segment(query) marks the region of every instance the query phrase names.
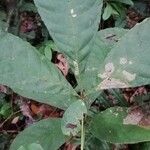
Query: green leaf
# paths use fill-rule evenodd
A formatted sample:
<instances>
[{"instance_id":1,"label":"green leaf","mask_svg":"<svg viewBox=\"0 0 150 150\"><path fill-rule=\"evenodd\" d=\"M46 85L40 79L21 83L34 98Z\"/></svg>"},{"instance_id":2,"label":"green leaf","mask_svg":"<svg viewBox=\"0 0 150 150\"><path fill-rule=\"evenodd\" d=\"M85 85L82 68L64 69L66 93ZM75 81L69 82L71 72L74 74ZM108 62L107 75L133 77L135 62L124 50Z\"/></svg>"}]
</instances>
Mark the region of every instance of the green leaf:
<instances>
[{"instance_id":1,"label":"green leaf","mask_svg":"<svg viewBox=\"0 0 150 150\"><path fill-rule=\"evenodd\" d=\"M131 0L111 0L114 2L118 2L123 3L129 5L134 5L133 1Z\"/></svg>"},{"instance_id":2,"label":"green leaf","mask_svg":"<svg viewBox=\"0 0 150 150\"><path fill-rule=\"evenodd\" d=\"M7 118L11 113L11 105L8 103L4 103L2 107L0 109L0 115L4 116L3 117L3 118Z\"/></svg>"},{"instance_id":3,"label":"green leaf","mask_svg":"<svg viewBox=\"0 0 150 150\"><path fill-rule=\"evenodd\" d=\"M49 44L45 47L44 51L45 55L47 58L47 60L48 58L51 62L52 56L51 44Z\"/></svg>"},{"instance_id":4,"label":"green leaf","mask_svg":"<svg viewBox=\"0 0 150 150\"><path fill-rule=\"evenodd\" d=\"M64 135L62 133L61 128L61 124L60 126L61 120L59 119L46 119L41 121L40 121L34 124L27 128L18 135L17 136L13 142L10 147L10 150L16 150L20 148L21 147L28 148L26 147L30 148L29 150L31 150L31 146L30 144L32 144L32 147L34 147L38 145L44 149L42 150L56 150L64 143L66 139ZM34 142L34 146L33 144Z\"/></svg>"},{"instance_id":5,"label":"green leaf","mask_svg":"<svg viewBox=\"0 0 150 150\"><path fill-rule=\"evenodd\" d=\"M126 9L122 4L116 3L115 2L111 2L110 4L113 8L113 9L117 11L120 16L121 17L125 15L126 15L125 9Z\"/></svg>"},{"instance_id":6,"label":"green leaf","mask_svg":"<svg viewBox=\"0 0 150 150\"><path fill-rule=\"evenodd\" d=\"M125 121L124 121L128 114L127 108L115 107L114 108L110 108L105 111L102 112L94 117L91 124L91 131L95 137L99 138L101 140L107 141L113 143L123 143L121 144L128 143L135 143L145 141L150 141L150 128L141 127L138 125L126 124ZM134 119L137 120L135 119L137 118L132 118L134 122Z\"/></svg>"},{"instance_id":7,"label":"green leaf","mask_svg":"<svg viewBox=\"0 0 150 150\"><path fill-rule=\"evenodd\" d=\"M102 17L103 17L103 20L106 20L110 17L112 13L112 9L114 9L110 6L112 5L107 4L107 5L104 10Z\"/></svg>"},{"instance_id":8,"label":"green leaf","mask_svg":"<svg viewBox=\"0 0 150 150\"><path fill-rule=\"evenodd\" d=\"M2 32L0 32L0 67L0 83L7 86L12 88L15 92L25 97L31 98L43 103L46 103L60 108L65 109L73 102L76 100L76 93L71 86L65 79L57 68L47 59L42 55L33 47L28 43L13 35L8 33Z\"/></svg>"},{"instance_id":9,"label":"green leaf","mask_svg":"<svg viewBox=\"0 0 150 150\"><path fill-rule=\"evenodd\" d=\"M51 60L52 58L52 56L50 58L47 54L47 52L50 53L53 51L59 51L56 45L53 41L44 41L44 42L38 45L37 48L40 53L44 55L49 59ZM49 54L51 55L53 54Z\"/></svg>"},{"instance_id":10,"label":"green leaf","mask_svg":"<svg viewBox=\"0 0 150 150\"><path fill-rule=\"evenodd\" d=\"M107 56L107 55L114 46L120 39L128 30L117 28L111 28L103 30L102 30L98 32L97 36L94 42L94 46L92 50L91 48L91 52L87 62L86 63L85 69L83 74L81 74L81 81L78 86L79 91L82 87L85 91L85 97L89 97L87 98L90 99L91 102L96 99L99 94L99 91L96 90L97 84L98 83L101 81L99 77L98 78L99 69ZM85 101L88 102L89 102L89 100Z\"/></svg>"},{"instance_id":11,"label":"green leaf","mask_svg":"<svg viewBox=\"0 0 150 150\"><path fill-rule=\"evenodd\" d=\"M150 53L150 34L147 33L150 32L150 27L149 29L150 23L150 19L146 19L141 23L137 25L128 32L111 50L107 56L103 64L103 66L100 70L98 75L102 81L101 80L98 86L97 85L97 90L112 88L118 88L133 87L138 86L145 85L150 83L150 71L149 67L150 61L149 57Z\"/></svg>"},{"instance_id":12,"label":"green leaf","mask_svg":"<svg viewBox=\"0 0 150 150\"><path fill-rule=\"evenodd\" d=\"M80 75L80 71L81 73L83 71L87 56L89 55L90 51L89 45L92 46L93 44L94 35L97 33L98 28L98 24L100 20L102 4L102 0L54 0L47 0L43 1L39 0L34 0L35 3L38 9L38 11L48 30L54 41L58 47L61 52L66 54L69 57L71 66L72 67L74 71L76 76Z\"/></svg>"},{"instance_id":13,"label":"green leaf","mask_svg":"<svg viewBox=\"0 0 150 150\"><path fill-rule=\"evenodd\" d=\"M61 122L61 126L62 132L66 135L70 136L71 135L76 136L81 129L81 125L80 122L83 118L84 116L82 115L87 114L87 109L85 103L81 100L79 100L77 101L72 104L71 105L65 112L63 118Z\"/></svg>"},{"instance_id":14,"label":"green leaf","mask_svg":"<svg viewBox=\"0 0 150 150\"><path fill-rule=\"evenodd\" d=\"M25 146L28 148L26 148L23 146L22 146L17 150L43 150L43 149L40 144L32 143L32 144Z\"/></svg>"}]
</instances>

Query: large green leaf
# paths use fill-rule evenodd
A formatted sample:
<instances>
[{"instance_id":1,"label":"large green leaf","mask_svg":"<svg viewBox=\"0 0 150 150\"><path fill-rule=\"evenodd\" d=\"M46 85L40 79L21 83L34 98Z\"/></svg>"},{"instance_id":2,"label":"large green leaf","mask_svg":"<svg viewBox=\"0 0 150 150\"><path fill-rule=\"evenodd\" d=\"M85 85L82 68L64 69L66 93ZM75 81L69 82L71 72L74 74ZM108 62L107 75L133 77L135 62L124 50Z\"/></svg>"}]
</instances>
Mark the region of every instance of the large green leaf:
<instances>
[{"instance_id":1,"label":"large green leaf","mask_svg":"<svg viewBox=\"0 0 150 150\"><path fill-rule=\"evenodd\" d=\"M98 28L98 24L100 20L102 4L102 0L41 0L34 0L42 19L47 27L54 41L60 50L64 53L69 57L71 61L70 61L72 68L74 68L75 75L78 76L80 73L84 68L84 64L86 61L85 57L86 58L90 52L89 44L90 45L92 45L94 37L94 36L97 32Z\"/></svg>"},{"instance_id":2,"label":"large green leaf","mask_svg":"<svg viewBox=\"0 0 150 150\"><path fill-rule=\"evenodd\" d=\"M150 83L150 61L149 57L150 53L150 33L149 35L150 29L150 19L146 19L141 23L137 25L132 29L116 44L114 48L113 47L105 60L103 64L103 67L100 68L99 75L98 75L102 81L101 80L99 84L97 87L98 90L102 89L115 88L121 88L138 86L148 84Z\"/></svg>"},{"instance_id":3,"label":"large green leaf","mask_svg":"<svg viewBox=\"0 0 150 150\"><path fill-rule=\"evenodd\" d=\"M10 87L16 92L23 96L34 99L40 102L49 104L60 108L65 109L73 102L76 100L76 93L71 86L64 78L62 75L55 66L51 63L49 59L46 59L43 55L39 54L37 50L28 43L8 33L2 32L0 32L0 83L6 85Z\"/></svg>"},{"instance_id":4,"label":"large green leaf","mask_svg":"<svg viewBox=\"0 0 150 150\"><path fill-rule=\"evenodd\" d=\"M115 44L116 44L125 33L127 33L128 30L117 28L110 28L108 29L102 30L98 32L97 36L94 42L94 46L92 50L91 48L91 52L87 62L86 63L85 70L81 75L81 81L78 86L77 88L81 89L82 88L86 91L85 96L89 98L90 97L92 101L99 95L96 95L100 93L96 89L97 83L98 83L102 80L98 77L99 69L107 56L107 55Z\"/></svg>"},{"instance_id":5,"label":"large green leaf","mask_svg":"<svg viewBox=\"0 0 150 150\"><path fill-rule=\"evenodd\" d=\"M39 121L39 122L34 124L27 128L18 135L13 142L10 147L10 150L16 150L20 148L27 148L29 145L34 143L34 145L37 144L42 145L40 146L44 149L42 150L56 150L65 142L66 138L62 133L61 129L61 125L60 124L61 120L59 119L44 119L46 120Z\"/></svg>"},{"instance_id":6,"label":"large green leaf","mask_svg":"<svg viewBox=\"0 0 150 150\"><path fill-rule=\"evenodd\" d=\"M130 116L132 118L129 118L127 108L115 107L114 108L110 108L105 111L102 112L93 118L91 125L91 131L95 137L99 138L100 140L104 140L113 143L135 143L145 141L150 141L150 128L145 126L146 127L138 125L138 122L137 124L135 123L139 121L139 118L137 117L140 117L138 113L134 115ZM128 117L128 124L127 121L127 115Z\"/></svg>"}]
</instances>

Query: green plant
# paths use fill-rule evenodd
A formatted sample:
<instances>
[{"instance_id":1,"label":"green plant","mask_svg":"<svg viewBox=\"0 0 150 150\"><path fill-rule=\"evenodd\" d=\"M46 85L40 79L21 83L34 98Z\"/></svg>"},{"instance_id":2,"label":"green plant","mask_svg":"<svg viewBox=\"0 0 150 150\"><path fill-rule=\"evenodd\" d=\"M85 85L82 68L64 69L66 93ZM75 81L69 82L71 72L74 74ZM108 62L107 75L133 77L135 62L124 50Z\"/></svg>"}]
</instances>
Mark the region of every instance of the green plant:
<instances>
[{"instance_id":1,"label":"green plant","mask_svg":"<svg viewBox=\"0 0 150 150\"><path fill-rule=\"evenodd\" d=\"M34 0L39 13L55 43L59 51L65 55L76 78L78 84L74 89L61 73L47 57L39 53L35 47L15 36L0 29L0 83L9 86L17 93L23 96L34 99L37 101L51 105L66 110L62 119L47 119L39 121L26 129L18 135L11 145L10 150L20 150L38 146L39 149L48 150L57 150L64 142L76 139L81 138L81 150L83 150L86 142L86 137L91 136L97 143L102 144L102 148L110 146L106 142L123 144L126 143L134 143L146 141L150 141L150 128L137 116L135 111L131 117L130 112L127 107L113 107L101 112L92 113L91 109L91 105L99 96L103 89L133 87L148 84L150 83L150 74L149 67L150 61L149 57L150 37L150 18L139 24L129 31L124 29L114 28L104 30L97 32L101 14L102 6L102 0L47 0L43 1L39 0ZM146 113L141 115L146 118ZM45 53L50 55L51 51ZM133 120L129 118L134 118Z\"/></svg>"},{"instance_id":2,"label":"green plant","mask_svg":"<svg viewBox=\"0 0 150 150\"><path fill-rule=\"evenodd\" d=\"M104 21L109 19L112 15L115 21L115 26L118 27L123 27L125 25L126 13L126 5L130 5L132 6L135 4L131 1L133 0L106 0L104 1L103 12L102 17Z\"/></svg>"}]
</instances>

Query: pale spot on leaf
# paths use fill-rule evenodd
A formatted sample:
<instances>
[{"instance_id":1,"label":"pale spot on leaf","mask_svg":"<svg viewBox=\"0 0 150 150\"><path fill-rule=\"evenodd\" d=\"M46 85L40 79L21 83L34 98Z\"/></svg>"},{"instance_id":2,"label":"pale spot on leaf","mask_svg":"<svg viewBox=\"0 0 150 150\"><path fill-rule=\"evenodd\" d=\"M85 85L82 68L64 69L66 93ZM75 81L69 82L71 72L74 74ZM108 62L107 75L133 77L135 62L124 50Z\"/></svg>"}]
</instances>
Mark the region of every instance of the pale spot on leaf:
<instances>
[{"instance_id":1,"label":"pale spot on leaf","mask_svg":"<svg viewBox=\"0 0 150 150\"><path fill-rule=\"evenodd\" d=\"M96 90L108 89L113 88L124 88L130 86L128 85L127 84L123 82L118 79L112 78L113 79L108 79L108 78L104 80L97 86Z\"/></svg>"},{"instance_id":2,"label":"pale spot on leaf","mask_svg":"<svg viewBox=\"0 0 150 150\"><path fill-rule=\"evenodd\" d=\"M76 17L78 15L76 14L72 14L72 17Z\"/></svg>"},{"instance_id":3,"label":"pale spot on leaf","mask_svg":"<svg viewBox=\"0 0 150 150\"><path fill-rule=\"evenodd\" d=\"M136 75L134 72L134 74L130 73L125 70L122 71L124 72L122 72L125 78L129 81L133 81L135 79Z\"/></svg>"},{"instance_id":4,"label":"pale spot on leaf","mask_svg":"<svg viewBox=\"0 0 150 150\"><path fill-rule=\"evenodd\" d=\"M103 74L98 74L98 78L99 77L102 79L108 78L106 77L108 76L107 73L104 72Z\"/></svg>"},{"instance_id":5,"label":"pale spot on leaf","mask_svg":"<svg viewBox=\"0 0 150 150\"><path fill-rule=\"evenodd\" d=\"M74 12L74 10L72 8L70 12L71 12L72 15Z\"/></svg>"},{"instance_id":6,"label":"pale spot on leaf","mask_svg":"<svg viewBox=\"0 0 150 150\"><path fill-rule=\"evenodd\" d=\"M108 63L105 65L105 69L104 73L100 74L102 73L97 74L99 75L97 76L103 79L110 77L113 72L114 72L115 68L113 64L114 63Z\"/></svg>"},{"instance_id":7,"label":"pale spot on leaf","mask_svg":"<svg viewBox=\"0 0 150 150\"><path fill-rule=\"evenodd\" d=\"M76 17L78 15L74 13L74 9L71 9L70 12L72 16L72 17Z\"/></svg>"},{"instance_id":8,"label":"pale spot on leaf","mask_svg":"<svg viewBox=\"0 0 150 150\"><path fill-rule=\"evenodd\" d=\"M127 63L127 59L122 57L121 59L120 57L120 63L121 65L125 65Z\"/></svg>"},{"instance_id":9,"label":"pale spot on leaf","mask_svg":"<svg viewBox=\"0 0 150 150\"><path fill-rule=\"evenodd\" d=\"M113 73L115 68L114 67L113 63L109 63L105 65L105 72L108 72Z\"/></svg>"},{"instance_id":10,"label":"pale spot on leaf","mask_svg":"<svg viewBox=\"0 0 150 150\"><path fill-rule=\"evenodd\" d=\"M131 61L129 61L130 66L132 64L134 63Z\"/></svg>"},{"instance_id":11,"label":"pale spot on leaf","mask_svg":"<svg viewBox=\"0 0 150 150\"><path fill-rule=\"evenodd\" d=\"M126 117L127 118L123 119L123 124L127 124L138 125L141 120L142 119L144 115L142 111L140 109L136 109L130 112L129 113Z\"/></svg>"}]
</instances>

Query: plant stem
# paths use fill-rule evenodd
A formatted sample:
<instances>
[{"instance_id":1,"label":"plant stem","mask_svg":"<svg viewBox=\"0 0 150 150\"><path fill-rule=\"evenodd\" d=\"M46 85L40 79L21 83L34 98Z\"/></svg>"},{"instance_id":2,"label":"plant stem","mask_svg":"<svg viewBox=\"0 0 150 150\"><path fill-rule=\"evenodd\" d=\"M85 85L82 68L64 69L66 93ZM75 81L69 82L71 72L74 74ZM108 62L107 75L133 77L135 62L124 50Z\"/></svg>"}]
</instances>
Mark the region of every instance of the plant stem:
<instances>
[{"instance_id":1,"label":"plant stem","mask_svg":"<svg viewBox=\"0 0 150 150\"><path fill-rule=\"evenodd\" d=\"M85 149L84 148L84 142L85 138L84 125L84 115L81 121L81 150Z\"/></svg>"}]
</instances>

